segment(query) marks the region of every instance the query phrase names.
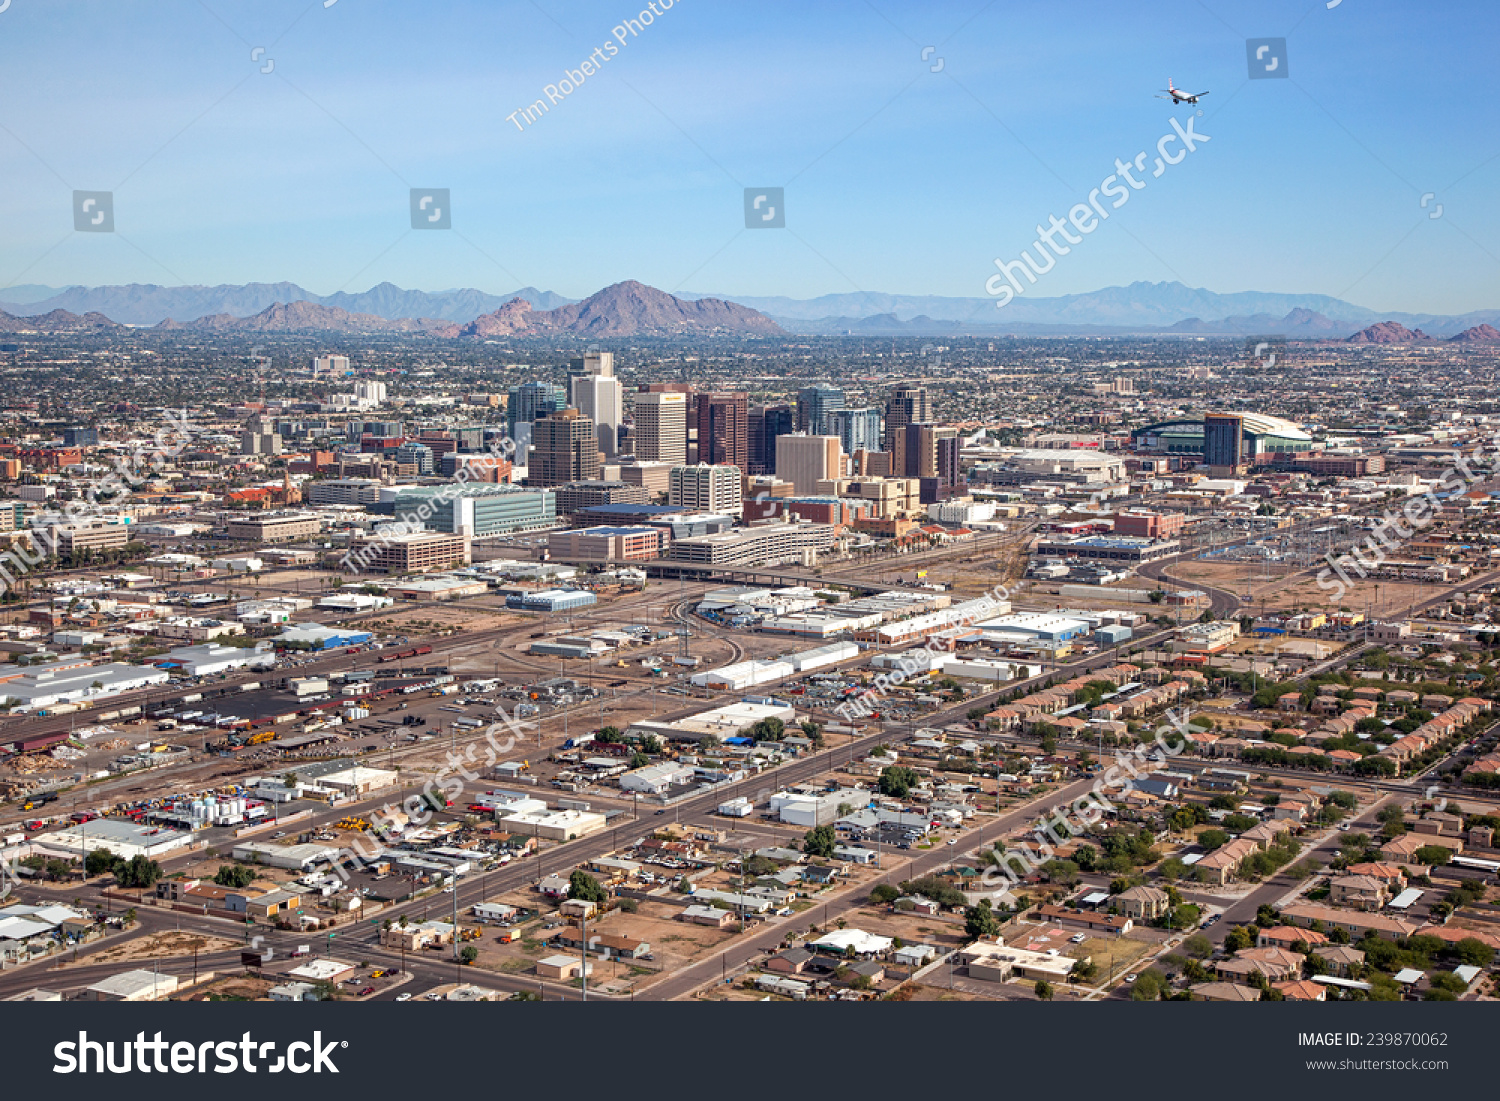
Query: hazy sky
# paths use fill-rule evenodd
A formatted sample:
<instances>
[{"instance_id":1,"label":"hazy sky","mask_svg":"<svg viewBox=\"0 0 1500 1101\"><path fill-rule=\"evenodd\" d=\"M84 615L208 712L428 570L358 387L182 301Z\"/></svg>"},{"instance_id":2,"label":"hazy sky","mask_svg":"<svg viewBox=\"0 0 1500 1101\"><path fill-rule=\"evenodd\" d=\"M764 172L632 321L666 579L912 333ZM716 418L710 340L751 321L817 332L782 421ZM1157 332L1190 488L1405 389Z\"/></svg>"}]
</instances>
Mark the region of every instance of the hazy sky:
<instances>
[{"instance_id":1,"label":"hazy sky","mask_svg":"<svg viewBox=\"0 0 1500 1101\"><path fill-rule=\"evenodd\" d=\"M381 281L431 290L470 285L499 294L527 284L577 297L630 277L670 290L804 297L857 290L980 296L998 258L1015 258L1051 213L1063 217L1124 160L1146 151L1146 185L1027 293L1057 296L1145 278L1213 289L1329 293L1372 308L1453 313L1500 305L1500 101L1494 51L1500 8L1493 0L1340 0L1332 10L1321 0L996 0L680 0L607 56L613 30L642 9L638 0L338 1L10 0L0 22L0 284L297 282L317 293L363 290ZM522 132L507 117L598 50L606 63ZM72 191L113 191L117 233L73 233ZM1153 180L1150 167L1173 114L1212 139ZM409 188L451 189L453 230L411 231ZM784 186L787 228L745 230L743 189ZM1286 37L1288 79L1247 79L1246 37ZM1197 116L1152 97L1169 79L1190 91L1212 90Z\"/></svg>"}]
</instances>

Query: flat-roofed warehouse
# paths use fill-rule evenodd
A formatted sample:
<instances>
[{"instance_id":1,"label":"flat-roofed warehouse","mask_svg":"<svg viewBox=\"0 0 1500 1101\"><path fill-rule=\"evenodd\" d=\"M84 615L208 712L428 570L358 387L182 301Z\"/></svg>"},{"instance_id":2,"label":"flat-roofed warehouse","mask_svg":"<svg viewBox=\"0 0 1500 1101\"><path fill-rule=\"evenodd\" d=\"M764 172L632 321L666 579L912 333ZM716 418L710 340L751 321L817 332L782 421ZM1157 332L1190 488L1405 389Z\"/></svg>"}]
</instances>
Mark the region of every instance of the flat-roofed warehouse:
<instances>
[{"instance_id":1,"label":"flat-roofed warehouse","mask_svg":"<svg viewBox=\"0 0 1500 1101\"><path fill-rule=\"evenodd\" d=\"M345 761L323 761L295 767L291 771L302 782L334 790L347 795L365 795L396 785L399 781L399 772L350 764Z\"/></svg>"},{"instance_id":2,"label":"flat-roofed warehouse","mask_svg":"<svg viewBox=\"0 0 1500 1101\"><path fill-rule=\"evenodd\" d=\"M83 855L101 848L127 860L138 855L156 859L189 845L192 839L190 833L163 827L151 826L122 820L105 818L98 819L60 831L42 835L33 841L37 846Z\"/></svg>"},{"instance_id":3,"label":"flat-roofed warehouse","mask_svg":"<svg viewBox=\"0 0 1500 1101\"><path fill-rule=\"evenodd\" d=\"M792 705L780 703L769 704L740 702L702 712L696 715L674 721L647 719L631 724L626 733L641 737L652 733L668 741L687 741L721 743L727 739L739 736L762 719L778 718L789 727L795 722L796 712Z\"/></svg>"}]
</instances>

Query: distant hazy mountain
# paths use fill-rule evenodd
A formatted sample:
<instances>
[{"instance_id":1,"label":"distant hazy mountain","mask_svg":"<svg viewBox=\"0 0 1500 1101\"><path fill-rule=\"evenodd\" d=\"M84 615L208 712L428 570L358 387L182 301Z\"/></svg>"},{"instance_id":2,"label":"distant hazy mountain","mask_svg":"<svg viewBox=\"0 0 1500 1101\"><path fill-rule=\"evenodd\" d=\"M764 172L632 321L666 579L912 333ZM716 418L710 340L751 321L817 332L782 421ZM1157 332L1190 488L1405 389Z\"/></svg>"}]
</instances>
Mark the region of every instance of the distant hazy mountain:
<instances>
[{"instance_id":1,"label":"distant hazy mountain","mask_svg":"<svg viewBox=\"0 0 1500 1101\"><path fill-rule=\"evenodd\" d=\"M95 313L124 324L146 326L174 319L174 327L212 318L201 327L230 327L228 320L256 318L275 305L308 304L345 312L349 317L297 312L275 314L256 325L327 323L337 331L442 331L443 322L476 337L526 332L564 332L603 336L676 332L775 332L780 330L812 334L953 335L1155 333L1218 335L1263 334L1302 339L1344 339L1375 322L1389 322L1442 339L1500 323L1500 309L1474 311L1460 316L1373 311L1329 296L1250 291L1221 294L1175 282L1140 282L1057 298L1035 295L1032 287L997 311L994 298L857 293L826 295L811 299L682 293L674 297L633 282L620 283L581 303L531 286L504 296L467 288L428 292L383 283L363 292L316 296L293 282L171 287L137 284L98 287L25 285L0 290L0 309L19 317L64 310L78 316ZM350 317L403 323L378 329L373 321Z\"/></svg>"},{"instance_id":2,"label":"distant hazy mountain","mask_svg":"<svg viewBox=\"0 0 1500 1101\"><path fill-rule=\"evenodd\" d=\"M626 281L606 288L579 303L566 305L550 311L532 309L526 301L513 300L492 313L480 316L461 330L461 335L478 337L555 332L604 337L698 333L776 334L782 331L773 320L754 310L714 298L686 301L635 281Z\"/></svg>"},{"instance_id":3,"label":"distant hazy mountain","mask_svg":"<svg viewBox=\"0 0 1500 1101\"><path fill-rule=\"evenodd\" d=\"M1190 317L1221 318L1262 314L1280 317L1300 308L1342 320L1367 322L1378 317L1374 312L1325 295L1306 295L1248 292L1221 294L1175 282L1141 282L1124 287L1110 287L1089 293L1055 297L1033 296L1030 288L999 310L994 299L859 293L828 295L806 301L779 297L732 296L734 301L779 317L804 320L839 317L860 318L889 313L904 321L922 315L935 320L948 320L1000 327L1022 324L1166 327Z\"/></svg>"},{"instance_id":4,"label":"distant hazy mountain","mask_svg":"<svg viewBox=\"0 0 1500 1101\"><path fill-rule=\"evenodd\" d=\"M79 315L63 310L55 310L44 314L20 318L0 310L0 332L22 333L27 332L62 333L67 332L104 331L123 328L109 318L94 312Z\"/></svg>"},{"instance_id":5,"label":"distant hazy mountain","mask_svg":"<svg viewBox=\"0 0 1500 1101\"><path fill-rule=\"evenodd\" d=\"M71 288L67 287L62 288L36 284L21 284L0 289L0 299L7 303L20 304L27 304L40 301L57 295Z\"/></svg>"},{"instance_id":6,"label":"distant hazy mountain","mask_svg":"<svg viewBox=\"0 0 1500 1101\"><path fill-rule=\"evenodd\" d=\"M390 319L371 314L354 313L341 308L301 301L289 303L275 303L251 317L239 317L226 313L210 315L185 324L169 318L158 325L157 329L227 332L274 332L317 331L347 333L422 332L450 336L457 335L457 327L450 322L434 319Z\"/></svg>"},{"instance_id":7,"label":"distant hazy mountain","mask_svg":"<svg viewBox=\"0 0 1500 1101\"><path fill-rule=\"evenodd\" d=\"M236 285L167 287L147 284L67 288L44 297L29 298L15 294L29 288L11 288L0 293L0 307L18 316L64 309L76 313L95 311L128 325L155 325L169 318L185 321L222 314L246 319L278 303L307 302L390 319L427 317L463 323L518 296L543 309L552 309L574 301L530 286L507 295L493 295L469 288L434 293L404 290L386 282L359 294L342 293L320 297L291 282Z\"/></svg>"}]
</instances>

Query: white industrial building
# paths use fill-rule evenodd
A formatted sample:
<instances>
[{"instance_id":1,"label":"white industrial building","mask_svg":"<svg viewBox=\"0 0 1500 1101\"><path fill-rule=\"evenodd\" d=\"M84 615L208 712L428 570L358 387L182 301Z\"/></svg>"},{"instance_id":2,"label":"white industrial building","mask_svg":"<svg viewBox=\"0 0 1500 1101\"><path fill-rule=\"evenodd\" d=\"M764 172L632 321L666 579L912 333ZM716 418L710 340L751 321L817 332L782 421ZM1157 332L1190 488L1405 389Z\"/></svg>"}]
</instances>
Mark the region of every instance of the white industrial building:
<instances>
[{"instance_id":1,"label":"white industrial building","mask_svg":"<svg viewBox=\"0 0 1500 1101\"><path fill-rule=\"evenodd\" d=\"M693 768L673 762L663 762L649 765L626 772L619 776L618 783L622 790L647 794L660 794L675 786L690 784L694 780L695 773Z\"/></svg>"},{"instance_id":2,"label":"white industrial building","mask_svg":"<svg viewBox=\"0 0 1500 1101\"><path fill-rule=\"evenodd\" d=\"M9 699L16 704L15 713L23 713L61 703L103 699L167 682L171 677L166 670L153 667L116 663L80 666L73 660L37 666L0 665L0 699Z\"/></svg>"},{"instance_id":3,"label":"white industrial building","mask_svg":"<svg viewBox=\"0 0 1500 1101\"><path fill-rule=\"evenodd\" d=\"M775 793L770 800L770 810L783 822L790 825L807 828L830 824L851 811L840 812L841 807L859 809L868 806L871 798L869 791L858 789L840 789L830 792L812 792L784 791Z\"/></svg>"},{"instance_id":4,"label":"white industrial building","mask_svg":"<svg viewBox=\"0 0 1500 1101\"><path fill-rule=\"evenodd\" d=\"M888 624L875 633L877 641L884 645L896 645L919 641L932 635L959 626L969 625L981 620L1008 613L1011 606L1007 600L986 596Z\"/></svg>"},{"instance_id":5,"label":"white industrial building","mask_svg":"<svg viewBox=\"0 0 1500 1101\"><path fill-rule=\"evenodd\" d=\"M176 991L180 980L175 976L148 970L132 970L109 977L87 988L88 1000L101 1001L155 1001L167 998Z\"/></svg>"},{"instance_id":6,"label":"white industrial building","mask_svg":"<svg viewBox=\"0 0 1500 1101\"><path fill-rule=\"evenodd\" d=\"M192 840L191 833L115 819L95 819L86 823L43 835L35 840L34 844L47 849L64 851L77 855L83 855L101 848L127 860L139 855L154 859L162 857L188 845Z\"/></svg>"},{"instance_id":7,"label":"white industrial building","mask_svg":"<svg viewBox=\"0 0 1500 1101\"><path fill-rule=\"evenodd\" d=\"M273 648L267 643L259 643L252 647L237 647L207 644L174 649L158 660L163 666L174 665L190 676L201 676L222 673L244 668L274 668L276 660Z\"/></svg>"},{"instance_id":8,"label":"white industrial building","mask_svg":"<svg viewBox=\"0 0 1500 1101\"><path fill-rule=\"evenodd\" d=\"M592 812L570 809L509 815L498 819L498 823L523 836L528 835L553 841L569 841L596 833L605 828L606 820L605 815Z\"/></svg>"},{"instance_id":9,"label":"white industrial building","mask_svg":"<svg viewBox=\"0 0 1500 1101\"><path fill-rule=\"evenodd\" d=\"M674 721L652 719L642 720L632 724L626 733L641 738L653 734L667 741L689 741L717 743L742 734L761 720L775 718L788 725L796 721L795 708L788 704L739 702Z\"/></svg>"},{"instance_id":10,"label":"white industrial building","mask_svg":"<svg viewBox=\"0 0 1500 1101\"><path fill-rule=\"evenodd\" d=\"M693 675L689 679L694 686L740 691L839 663L859 656L860 648L851 641L831 644L772 660L752 660Z\"/></svg>"},{"instance_id":11,"label":"white industrial building","mask_svg":"<svg viewBox=\"0 0 1500 1101\"><path fill-rule=\"evenodd\" d=\"M300 871L308 871L319 866L336 864L340 858L340 849L315 844L281 845L265 842L242 842L233 847L232 856L236 861L247 863L257 863L272 867Z\"/></svg>"}]
</instances>

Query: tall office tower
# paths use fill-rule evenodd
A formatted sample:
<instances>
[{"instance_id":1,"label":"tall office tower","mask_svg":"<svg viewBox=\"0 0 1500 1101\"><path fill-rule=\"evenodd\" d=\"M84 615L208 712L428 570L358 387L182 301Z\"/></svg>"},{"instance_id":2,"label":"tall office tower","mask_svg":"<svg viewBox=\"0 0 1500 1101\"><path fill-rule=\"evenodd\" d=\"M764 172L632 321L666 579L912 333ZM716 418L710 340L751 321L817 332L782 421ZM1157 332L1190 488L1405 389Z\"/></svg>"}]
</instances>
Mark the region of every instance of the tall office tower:
<instances>
[{"instance_id":1,"label":"tall office tower","mask_svg":"<svg viewBox=\"0 0 1500 1101\"><path fill-rule=\"evenodd\" d=\"M347 356L330 354L330 355L312 357L311 370L314 377L326 374L341 374L347 372L350 368L350 362Z\"/></svg>"},{"instance_id":2,"label":"tall office tower","mask_svg":"<svg viewBox=\"0 0 1500 1101\"><path fill-rule=\"evenodd\" d=\"M1204 417L1204 461L1215 477L1232 477L1245 461L1243 416L1234 414L1206 413Z\"/></svg>"},{"instance_id":3,"label":"tall office tower","mask_svg":"<svg viewBox=\"0 0 1500 1101\"><path fill-rule=\"evenodd\" d=\"M739 467L699 463L695 465L679 465L670 470L669 504L698 511L735 516L740 516L743 510L742 475Z\"/></svg>"},{"instance_id":4,"label":"tall office tower","mask_svg":"<svg viewBox=\"0 0 1500 1101\"><path fill-rule=\"evenodd\" d=\"M905 426L904 467L896 469L896 476L927 478L935 478L946 474L948 478L947 485L956 484L958 472L959 436L957 429L929 423L916 423Z\"/></svg>"},{"instance_id":5,"label":"tall office tower","mask_svg":"<svg viewBox=\"0 0 1500 1101\"><path fill-rule=\"evenodd\" d=\"M283 449L283 440L274 418L259 416L251 418L246 424L241 437L241 454L249 455L268 454L280 454Z\"/></svg>"},{"instance_id":6,"label":"tall office tower","mask_svg":"<svg viewBox=\"0 0 1500 1101\"><path fill-rule=\"evenodd\" d=\"M788 403L769 406L755 406L750 409L747 416L749 475L775 474L776 442L778 437L790 434L795 431L795 410Z\"/></svg>"},{"instance_id":7,"label":"tall office tower","mask_svg":"<svg viewBox=\"0 0 1500 1101\"><path fill-rule=\"evenodd\" d=\"M354 383L354 396L357 406L362 409L372 409L377 408L386 402L388 394L387 384L381 381L361 380Z\"/></svg>"},{"instance_id":8,"label":"tall office tower","mask_svg":"<svg viewBox=\"0 0 1500 1101\"><path fill-rule=\"evenodd\" d=\"M397 463L415 465L419 475L430 475L434 473L434 449L424 442L408 441L395 449L395 459Z\"/></svg>"},{"instance_id":9,"label":"tall office tower","mask_svg":"<svg viewBox=\"0 0 1500 1101\"><path fill-rule=\"evenodd\" d=\"M958 428L945 428L937 429L936 438L936 473L941 485L948 487L956 486L962 481L961 468L961 451L962 443Z\"/></svg>"},{"instance_id":10,"label":"tall office tower","mask_svg":"<svg viewBox=\"0 0 1500 1101\"><path fill-rule=\"evenodd\" d=\"M532 453L528 470L527 485L542 487L564 485L570 482L599 479L600 467L597 436L592 420L570 407L538 418L532 424Z\"/></svg>"},{"instance_id":11,"label":"tall office tower","mask_svg":"<svg viewBox=\"0 0 1500 1101\"><path fill-rule=\"evenodd\" d=\"M698 457L700 462L737 466L743 473L748 467L748 397L744 392L715 392L698 394L697 421Z\"/></svg>"},{"instance_id":12,"label":"tall office tower","mask_svg":"<svg viewBox=\"0 0 1500 1101\"><path fill-rule=\"evenodd\" d=\"M882 416L879 409L871 407L859 409L835 409L828 412L825 434L838 436L845 454L851 455L860 450L876 451L881 449L881 432Z\"/></svg>"},{"instance_id":13,"label":"tall office tower","mask_svg":"<svg viewBox=\"0 0 1500 1101\"><path fill-rule=\"evenodd\" d=\"M776 477L792 483L799 495L811 495L818 492L818 483L839 478L843 473L843 453L837 436L808 436L795 434L781 437L778 441Z\"/></svg>"},{"instance_id":14,"label":"tall office tower","mask_svg":"<svg viewBox=\"0 0 1500 1101\"><path fill-rule=\"evenodd\" d=\"M647 392L634 395L634 424L633 433L634 453L639 461L661 461L681 464L687 461L687 423L688 395L677 392Z\"/></svg>"},{"instance_id":15,"label":"tall office tower","mask_svg":"<svg viewBox=\"0 0 1500 1101\"><path fill-rule=\"evenodd\" d=\"M583 415L593 420L596 430L598 450L608 458L618 453L619 432L623 417L623 394L620 382L613 374L613 353L591 353L570 363L569 378L571 404Z\"/></svg>"},{"instance_id":16,"label":"tall office tower","mask_svg":"<svg viewBox=\"0 0 1500 1101\"><path fill-rule=\"evenodd\" d=\"M531 424L538 418L567 407L567 398L562 388L549 382L533 381L509 388L507 410L507 430L510 437L517 442L518 449L524 449L523 437L529 437Z\"/></svg>"},{"instance_id":17,"label":"tall office tower","mask_svg":"<svg viewBox=\"0 0 1500 1101\"><path fill-rule=\"evenodd\" d=\"M846 401L845 394L841 389L825 384L818 384L799 391L797 399L797 430L813 435L832 434L826 418L831 411L845 409Z\"/></svg>"},{"instance_id":18,"label":"tall office tower","mask_svg":"<svg viewBox=\"0 0 1500 1101\"><path fill-rule=\"evenodd\" d=\"M892 467L898 476L903 476L909 465L905 453L907 436L905 429L910 424L932 421L930 400L926 388L908 386L895 390L887 401L884 431L883 450L892 454Z\"/></svg>"}]
</instances>

